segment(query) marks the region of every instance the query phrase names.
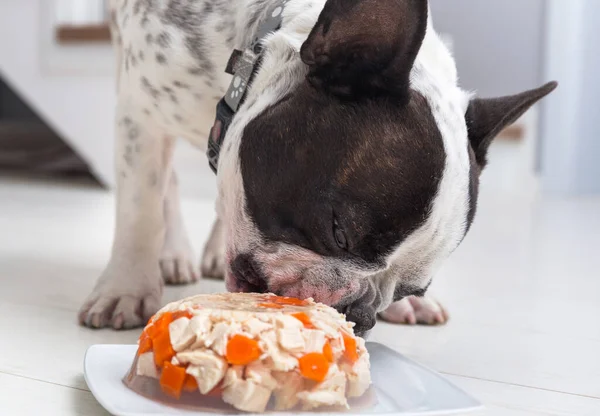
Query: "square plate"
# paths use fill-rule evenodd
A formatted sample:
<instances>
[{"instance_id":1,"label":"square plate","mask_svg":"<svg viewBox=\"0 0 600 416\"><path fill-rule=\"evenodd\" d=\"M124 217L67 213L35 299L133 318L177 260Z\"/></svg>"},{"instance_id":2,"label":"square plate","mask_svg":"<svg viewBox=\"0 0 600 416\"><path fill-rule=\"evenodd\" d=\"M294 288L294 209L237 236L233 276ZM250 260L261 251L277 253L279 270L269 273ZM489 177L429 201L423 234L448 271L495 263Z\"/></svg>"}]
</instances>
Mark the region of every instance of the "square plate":
<instances>
[{"instance_id":1,"label":"square plate","mask_svg":"<svg viewBox=\"0 0 600 416\"><path fill-rule=\"evenodd\" d=\"M317 412L318 416L335 415L351 416L356 415L412 415L417 416L449 415L468 412L482 409L482 405L475 399L435 372L405 357L384 345L369 342L366 344L371 358L371 369L373 381L372 391L376 398L376 404L369 406L336 413ZM93 345L87 350L84 361L84 375L89 388L97 400L104 408L115 416L169 415L212 415L223 414L195 411L171 407L142 397L126 387L122 380L132 364L137 349L136 345ZM277 414L286 415L298 414L298 412L276 413L270 411L269 416ZM243 416L249 413L238 412ZM311 412L301 412L307 414Z\"/></svg>"}]
</instances>

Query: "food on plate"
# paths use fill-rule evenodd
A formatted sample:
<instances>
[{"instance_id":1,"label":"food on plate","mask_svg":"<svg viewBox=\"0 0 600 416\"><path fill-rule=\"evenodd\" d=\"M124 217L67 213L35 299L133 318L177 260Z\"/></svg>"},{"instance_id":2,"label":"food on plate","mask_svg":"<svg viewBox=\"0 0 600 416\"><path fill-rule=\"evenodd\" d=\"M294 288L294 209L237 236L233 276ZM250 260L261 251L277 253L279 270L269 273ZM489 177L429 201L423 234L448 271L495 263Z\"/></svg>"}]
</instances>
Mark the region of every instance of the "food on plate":
<instances>
[{"instance_id":1,"label":"food on plate","mask_svg":"<svg viewBox=\"0 0 600 416\"><path fill-rule=\"evenodd\" d=\"M353 335L353 324L346 321L344 316L331 307L315 302L311 299L303 300L269 294L227 293L194 296L165 306L150 320L139 339L136 358L125 380L126 385L142 394L161 396L193 405L207 398L218 398L240 410L250 412L264 412L268 407L277 410L301 409L311 410L323 407L348 407L348 398L363 396L371 384L369 356L362 339ZM152 383L154 394L141 388L140 380Z\"/></svg>"}]
</instances>

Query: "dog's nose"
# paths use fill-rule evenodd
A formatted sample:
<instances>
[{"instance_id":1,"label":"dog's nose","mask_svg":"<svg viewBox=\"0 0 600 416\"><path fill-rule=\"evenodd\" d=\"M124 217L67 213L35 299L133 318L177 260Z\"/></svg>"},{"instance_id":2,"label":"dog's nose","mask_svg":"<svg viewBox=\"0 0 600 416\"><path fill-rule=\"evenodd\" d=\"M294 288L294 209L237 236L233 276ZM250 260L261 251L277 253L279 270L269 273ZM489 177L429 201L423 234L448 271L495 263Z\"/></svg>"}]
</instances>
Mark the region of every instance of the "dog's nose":
<instances>
[{"instance_id":1,"label":"dog's nose","mask_svg":"<svg viewBox=\"0 0 600 416\"><path fill-rule=\"evenodd\" d=\"M265 276L261 271L259 266L250 254L240 254L236 256L231 264L231 270L234 277L238 282L238 286L245 292L257 292L259 293L266 292L268 288Z\"/></svg>"}]
</instances>

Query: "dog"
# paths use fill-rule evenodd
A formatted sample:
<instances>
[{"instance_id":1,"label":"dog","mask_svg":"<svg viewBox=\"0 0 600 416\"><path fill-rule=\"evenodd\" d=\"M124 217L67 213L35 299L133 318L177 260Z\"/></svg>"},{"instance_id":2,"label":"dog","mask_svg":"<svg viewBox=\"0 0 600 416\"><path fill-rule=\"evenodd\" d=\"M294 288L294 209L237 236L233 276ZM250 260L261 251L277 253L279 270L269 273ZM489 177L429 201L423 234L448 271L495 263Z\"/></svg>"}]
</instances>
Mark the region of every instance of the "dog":
<instances>
[{"instance_id":1,"label":"dog","mask_svg":"<svg viewBox=\"0 0 600 416\"><path fill-rule=\"evenodd\" d=\"M184 138L206 150L208 138L221 134L215 119L215 107L225 95L240 87L244 96L225 133L216 167L218 184L217 217L200 263L203 276L224 277L228 291L268 292L324 302L345 313L359 334L365 334L375 325L377 314L396 322L443 323L447 318L444 308L424 295L441 263L454 251L467 233L475 215L480 174L487 162L487 150L495 136L556 87L555 82L515 95L490 99L476 98L458 86L456 65L447 47L434 30L427 0L112 0L111 27L118 58L118 103L116 126L117 209L115 235L110 261L80 312L80 323L92 327L130 328L142 325L160 306L163 282L175 284L195 282L199 277L181 217L176 176L171 156L176 138ZM235 49L243 53L252 47L260 57L251 78L234 85L231 75L224 72ZM279 13L279 26L263 34L261 27Z\"/></svg>"}]
</instances>

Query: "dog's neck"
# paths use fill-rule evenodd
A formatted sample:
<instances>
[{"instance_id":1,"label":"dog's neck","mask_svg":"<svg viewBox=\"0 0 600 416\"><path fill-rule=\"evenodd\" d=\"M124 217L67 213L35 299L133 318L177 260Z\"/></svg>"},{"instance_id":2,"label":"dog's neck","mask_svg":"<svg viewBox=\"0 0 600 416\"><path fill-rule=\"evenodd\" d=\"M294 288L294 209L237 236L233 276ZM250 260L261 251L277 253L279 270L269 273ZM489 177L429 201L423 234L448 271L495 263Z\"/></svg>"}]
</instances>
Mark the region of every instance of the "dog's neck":
<instances>
[{"instance_id":1,"label":"dog's neck","mask_svg":"<svg viewBox=\"0 0 600 416\"><path fill-rule=\"evenodd\" d=\"M298 51L313 27L316 23L317 19L327 0L316 0L308 2L305 0L290 0L284 3L283 19L280 30L276 34L284 34L290 45ZM271 8L277 3L281 3L281 0L250 0L243 11L238 14L237 25L239 29L236 39L236 46L242 48L248 47L249 45L256 36L260 26L268 17L266 15ZM269 38L275 34L270 34Z\"/></svg>"}]
</instances>

